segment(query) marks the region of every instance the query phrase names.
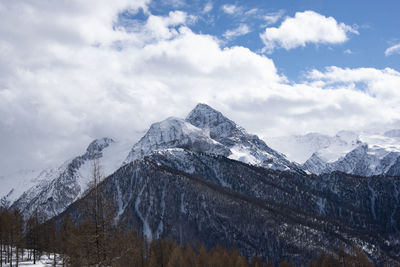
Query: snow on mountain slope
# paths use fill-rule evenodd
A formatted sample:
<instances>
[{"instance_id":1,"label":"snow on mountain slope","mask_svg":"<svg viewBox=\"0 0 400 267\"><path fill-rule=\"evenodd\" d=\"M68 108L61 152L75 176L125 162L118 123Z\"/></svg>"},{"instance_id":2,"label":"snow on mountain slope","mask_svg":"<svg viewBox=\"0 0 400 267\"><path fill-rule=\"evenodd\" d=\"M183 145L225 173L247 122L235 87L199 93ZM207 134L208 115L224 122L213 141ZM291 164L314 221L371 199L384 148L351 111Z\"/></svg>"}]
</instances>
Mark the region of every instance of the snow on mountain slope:
<instances>
[{"instance_id":1,"label":"snow on mountain slope","mask_svg":"<svg viewBox=\"0 0 400 267\"><path fill-rule=\"evenodd\" d=\"M171 148L187 148L191 150L228 156L230 151L218 142L210 138L209 134L201 129L196 127L182 119L172 117L160 122L152 124L150 128L145 135L141 138L139 142L135 144L125 161L126 164L147 155L148 155L155 150Z\"/></svg>"},{"instance_id":2,"label":"snow on mountain slope","mask_svg":"<svg viewBox=\"0 0 400 267\"><path fill-rule=\"evenodd\" d=\"M210 137L222 144L230 150L229 158L242 161L251 164L273 169L286 170L300 170L300 168L295 164L291 162L282 154L272 149L263 141L255 135L248 134L245 129L239 126L234 122L227 118L220 112L205 104L198 104L189 114L185 120L189 122L195 126L200 128L209 133Z\"/></svg>"},{"instance_id":3,"label":"snow on mountain slope","mask_svg":"<svg viewBox=\"0 0 400 267\"><path fill-rule=\"evenodd\" d=\"M129 153L130 149L131 142L127 140L119 141L113 141L105 147L105 148L101 150L101 157L97 158L98 162L100 166L101 172L102 177L106 177L110 175L118 169L122 164L126 156ZM83 193L91 179L93 170L93 159L89 160L86 160L80 167L78 171L77 181L81 189L80 195L79 196Z\"/></svg>"},{"instance_id":4,"label":"snow on mountain slope","mask_svg":"<svg viewBox=\"0 0 400 267\"><path fill-rule=\"evenodd\" d=\"M384 133L340 131L334 136L330 136L317 133L312 133L304 135L271 138L267 141L274 148L286 154L288 158L302 164L305 169L315 174L328 173L334 171L340 171L348 173L366 176L388 174L390 168L395 164L397 159L400 155L400 130L394 129ZM400 173L394 170L398 170L394 166L391 170L391 175L399 175Z\"/></svg>"},{"instance_id":5,"label":"snow on mountain slope","mask_svg":"<svg viewBox=\"0 0 400 267\"><path fill-rule=\"evenodd\" d=\"M14 201L26 190L35 184L39 180L41 180L41 173L36 170L22 170L8 175L0 176L0 185L1 183L0 191L1 205L7 206Z\"/></svg>"},{"instance_id":6,"label":"snow on mountain slope","mask_svg":"<svg viewBox=\"0 0 400 267\"><path fill-rule=\"evenodd\" d=\"M94 160L98 160L104 177L112 174L120 167L125 164L142 158L156 151L179 148L202 153L220 155L255 165L262 166L274 169L300 171L300 167L290 162L281 154L271 149L261 140L257 136L249 134L243 129L217 111L206 105L199 103L186 119L170 118L152 125L145 135L132 147L130 142L116 142L110 138L97 139L91 143L84 154L68 161L48 175L46 179L39 179L24 187L20 187L18 192L13 199L12 207L20 209L27 218L37 209L47 218L57 215L84 193L91 178Z\"/></svg>"},{"instance_id":7,"label":"snow on mountain slope","mask_svg":"<svg viewBox=\"0 0 400 267\"><path fill-rule=\"evenodd\" d=\"M124 163L132 162L145 156L156 150L174 148L184 148L193 151L220 155L251 164L275 169L286 170L300 170L300 168L286 159L285 156L277 152L270 148L261 140L255 135L250 135L246 131L224 116L219 112L204 104L198 104L190 113L185 120L177 118L169 118L161 122L154 123L140 141L134 145Z\"/></svg>"},{"instance_id":8,"label":"snow on mountain slope","mask_svg":"<svg viewBox=\"0 0 400 267\"><path fill-rule=\"evenodd\" d=\"M360 133L360 139L361 141L368 144L370 149L370 152L375 154L381 158L385 156L388 152L400 152L400 133L399 135L400 130L392 130L382 134L372 133Z\"/></svg>"},{"instance_id":9,"label":"snow on mountain slope","mask_svg":"<svg viewBox=\"0 0 400 267\"><path fill-rule=\"evenodd\" d=\"M346 154L358 146L361 142L356 133L348 131L340 131L335 136L331 136L318 133L309 133L305 135L297 135L281 137L268 138L267 141L271 147L285 154L288 158L288 159L302 164L310 158L313 154L317 152L320 159L326 162L333 162Z\"/></svg>"},{"instance_id":10,"label":"snow on mountain slope","mask_svg":"<svg viewBox=\"0 0 400 267\"><path fill-rule=\"evenodd\" d=\"M102 138L94 141L90 144L84 154L66 162L55 171L45 180L38 181L21 195L11 206L17 208L25 215L23 216L28 217L37 209L43 216L46 219L61 213L66 207L82 195L87 188L88 182L90 181L94 160L98 160L101 168L101 172L104 177L109 175L119 168L129 150L126 142L116 142L110 138Z\"/></svg>"}]
</instances>

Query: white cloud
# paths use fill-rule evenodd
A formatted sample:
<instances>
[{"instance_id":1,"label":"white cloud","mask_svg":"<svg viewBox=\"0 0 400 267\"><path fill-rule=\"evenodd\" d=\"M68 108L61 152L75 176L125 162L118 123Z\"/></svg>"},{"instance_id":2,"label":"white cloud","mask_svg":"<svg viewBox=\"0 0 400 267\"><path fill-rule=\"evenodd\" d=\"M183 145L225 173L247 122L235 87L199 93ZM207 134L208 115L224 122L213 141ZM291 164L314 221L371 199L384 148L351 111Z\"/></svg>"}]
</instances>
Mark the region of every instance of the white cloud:
<instances>
[{"instance_id":1,"label":"white cloud","mask_svg":"<svg viewBox=\"0 0 400 267\"><path fill-rule=\"evenodd\" d=\"M347 49L343 51L345 52L344 53L349 55L354 53L352 51L351 49Z\"/></svg>"},{"instance_id":2,"label":"white cloud","mask_svg":"<svg viewBox=\"0 0 400 267\"><path fill-rule=\"evenodd\" d=\"M147 20L144 30L145 30L146 36L143 36L142 41L147 39L152 36L155 40L164 39L168 39L173 37L179 34L177 30L172 27L185 24L189 18L185 12L179 11L171 11L167 17L165 17L150 15Z\"/></svg>"},{"instance_id":3,"label":"white cloud","mask_svg":"<svg viewBox=\"0 0 400 267\"><path fill-rule=\"evenodd\" d=\"M400 43L395 45L394 45L390 47L385 50L385 56L389 56L395 54L400 54Z\"/></svg>"},{"instance_id":4,"label":"white cloud","mask_svg":"<svg viewBox=\"0 0 400 267\"><path fill-rule=\"evenodd\" d=\"M266 23L266 25L270 25L274 24L282 17L285 12L284 10L279 10L281 11L270 13L268 14L263 16L263 18Z\"/></svg>"},{"instance_id":5,"label":"white cloud","mask_svg":"<svg viewBox=\"0 0 400 267\"><path fill-rule=\"evenodd\" d=\"M186 4L184 0L163 0L162 3L164 5L172 6L174 8L180 8L184 6Z\"/></svg>"},{"instance_id":6,"label":"white cloud","mask_svg":"<svg viewBox=\"0 0 400 267\"><path fill-rule=\"evenodd\" d=\"M236 37L245 35L249 33L250 31L249 27L245 24L241 24L236 28L231 30L227 30L223 35L224 38L228 40L230 40Z\"/></svg>"},{"instance_id":7,"label":"white cloud","mask_svg":"<svg viewBox=\"0 0 400 267\"><path fill-rule=\"evenodd\" d=\"M347 68L341 68L333 66L326 68L324 72L316 70L309 72L307 77L310 79L324 82L324 86L332 88L343 87L362 91L386 103L392 103L397 105L400 95L400 93L398 89L400 85L400 72L390 68L381 69L369 68L357 68L353 69Z\"/></svg>"},{"instance_id":8,"label":"white cloud","mask_svg":"<svg viewBox=\"0 0 400 267\"><path fill-rule=\"evenodd\" d=\"M232 15L236 14L241 12L241 8L235 5L231 4L226 4L222 6L222 10L226 13Z\"/></svg>"},{"instance_id":9,"label":"white cloud","mask_svg":"<svg viewBox=\"0 0 400 267\"><path fill-rule=\"evenodd\" d=\"M204 7L203 9L203 13L205 13L205 14L210 12L213 8L213 3L211 2L207 2Z\"/></svg>"},{"instance_id":10,"label":"white cloud","mask_svg":"<svg viewBox=\"0 0 400 267\"><path fill-rule=\"evenodd\" d=\"M246 16L252 16L257 14L261 11L257 8L254 8L247 10L245 13Z\"/></svg>"},{"instance_id":11,"label":"white cloud","mask_svg":"<svg viewBox=\"0 0 400 267\"><path fill-rule=\"evenodd\" d=\"M0 164L1 174L22 167L41 167L59 163L82 152L87 144L94 138L106 136L138 140L151 123L172 116L184 117L197 102L204 102L210 104L252 132L264 136L317 131L333 133L341 129L362 128L374 123L393 123L400 119L400 93L395 90L400 83L398 71L390 69L343 69L332 67L322 72L317 70L309 73L307 82L301 83L288 82L286 77L278 73L273 61L266 56L255 53L244 47L221 47L218 39L213 36L193 33L187 26L192 17L184 12L172 12L165 16L156 16L149 13L146 21L137 25L128 31L115 24L118 12L130 7L134 13L139 7L146 8L146 2L131 7L127 1L96 1L95 10L85 1L56 2L49 0L41 3L19 0L2 3L0 31Z\"/></svg>"},{"instance_id":12,"label":"white cloud","mask_svg":"<svg viewBox=\"0 0 400 267\"><path fill-rule=\"evenodd\" d=\"M297 12L294 17L287 17L278 28L274 27L269 28L267 27L264 33L260 35L264 43L267 50L271 52L275 48L281 47L287 50L302 46L304 47L307 43L337 44L342 43L348 40L348 34L351 33L358 34L357 30L343 23L339 23L332 17L326 17L313 11L306 11L302 12Z\"/></svg>"}]
</instances>

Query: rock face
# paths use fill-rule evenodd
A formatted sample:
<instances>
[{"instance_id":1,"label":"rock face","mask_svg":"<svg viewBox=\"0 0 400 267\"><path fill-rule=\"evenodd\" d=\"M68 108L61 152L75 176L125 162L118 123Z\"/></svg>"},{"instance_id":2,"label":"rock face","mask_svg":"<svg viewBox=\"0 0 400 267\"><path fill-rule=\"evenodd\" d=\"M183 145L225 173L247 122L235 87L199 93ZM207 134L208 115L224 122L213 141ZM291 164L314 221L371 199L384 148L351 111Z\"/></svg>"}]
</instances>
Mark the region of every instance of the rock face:
<instances>
[{"instance_id":1,"label":"rock face","mask_svg":"<svg viewBox=\"0 0 400 267\"><path fill-rule=\"evenodd\" d=\"M400 178L388 177L370 177L362 178L337 172L327 175L313 176L292 172L267 169L250 165L218 155L198 152L180 148L171 148L156 151L143 158L127 164L106 179L100 186L101 192L116 208L116 218L142 232L148 239L157 238L172 239L181 244L186 244L198 241L209 247L219 244L228 247L236 246L246 257L257 255L271 259L275 263L286 257L299 264L305 264L309 258L323 252L335 253L341 248L347 249L353 246L361 247L376 263L392 262L400 259L399 249L400 209L399 197L400 187ZM75 203L59 216L58 221L68 214L71 218L80 219L79 204Z\"/></svg>"},{"instance_id":2,"label":"rock face","mask_svg":"<svg viewBox=\"0 0 400 267\"><path fill-rule=\"evenodd\" d=\"M369 148L368 144L363 143L348 153L343 157L333 162L326 162L320 157L318 153L314 153L303 165L303 167L311 172L316 174L329 173L334 171L338 171L363 176L383 175L396 176L400 176L400 171L395 163L400 161L400 152L385 152L383 157L375 153Z\"/></svg>"}]
</instances>

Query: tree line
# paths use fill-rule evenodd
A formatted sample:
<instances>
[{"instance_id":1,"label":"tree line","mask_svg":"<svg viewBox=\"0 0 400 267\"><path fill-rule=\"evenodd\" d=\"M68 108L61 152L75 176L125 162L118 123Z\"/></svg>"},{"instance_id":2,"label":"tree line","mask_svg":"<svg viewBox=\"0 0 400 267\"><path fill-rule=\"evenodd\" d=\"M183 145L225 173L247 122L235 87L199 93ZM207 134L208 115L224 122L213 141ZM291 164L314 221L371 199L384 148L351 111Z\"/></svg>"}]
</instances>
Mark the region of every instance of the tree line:
<instances>
[{"instance_id":1,"label":"tree line","mask_svg":"<svg viewBox=\"0 0 400 267\"><path fill-rule=\"evenodd\" d=\"M217 267L221 266L244 267L270 267L274 266L271 262L255 257L248 259L244 258L237 249L227 249L218 245L209 250L203 245L190 245L180 246L171 240L153 240L149 242L141 235L132 230L124 230L120 227L108 225L104 217L98 217L98 224L92 220L85 218L83 222L77 225L67 216L59 227L53 219L44 223L39 223L41 217L36 213L25 222L19 211L3 209L0 212L0 266L17 266L24 260L30 259L35 262L46 254L54 260L53 266L106 266L125 267L129 266L148 267ZM370 267L374 266L361 250L356 250L350 254L341 251L335 255L323 254L316 259L310 260L309 267L352 266ZM286 259L277 266L282 267L291 267L297 266ZM93 212L91 216L98 216Z\"/></svg>"}]
</instances>

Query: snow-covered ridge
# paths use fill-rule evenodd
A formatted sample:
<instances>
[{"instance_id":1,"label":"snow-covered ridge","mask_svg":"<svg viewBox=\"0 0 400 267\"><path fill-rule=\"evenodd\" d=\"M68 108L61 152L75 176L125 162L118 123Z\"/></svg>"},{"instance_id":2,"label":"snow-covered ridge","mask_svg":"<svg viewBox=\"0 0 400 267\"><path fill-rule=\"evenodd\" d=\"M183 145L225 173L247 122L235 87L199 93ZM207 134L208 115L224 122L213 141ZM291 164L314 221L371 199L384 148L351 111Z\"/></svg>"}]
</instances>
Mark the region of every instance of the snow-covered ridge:
<instances>
[{"instance_id":1,"label":"snow-covered ridge","mask_svg":"<svg viewBox=\"0 0 400 267\"><path fill-rule=\"evenodd\" d=\"M293 136L267 139L273 148L269 147L266 143L255 135L250 134L244 129L218 111L205 104L198 104L188 115L185 119L170 117L163 121L152 124L144 136L132 146L132 142L126 141L116 141L108 137L95 140L89 144L85 152L79 156L67 161L59 167L40 172L28 172L7 177L0 177L2 184L0 192L3 203L8 203L19 208L28 215L39 206L48 217L54 216L62 211L85 192L92 173L93 161L98 159L104 177L111 175L124 164L137 160L155 153L162 153L178 155L184 155L183 150L194 154L198 152L223 156L246 163L267 168L300 172L304 170L317 174L330 172L338 170L349 173L367 176L377 174L400 175L400 130L395 129L384 133L359 133L347 131L340 131L334 136L312 133L302 136ZM190 169L190 161L185 168ZM292 162L296 161L302 165Z\"/></svg>"},{"instance_id":2,"label":"snow-covered ridge","mask_svg":"<svg viewBox=\"0 0 400 267\"><path fill-rule=\"evenodd\" d=\"M251 164L275 169L286 170L298 170L298 166L287 160L284 155L277 152L270 148L260 139L257 136L248 134L245 130L232 121L227 118L218 111L205 104L198 104L189 114L185 120L172 117L158 123L154 123L140 141L134 145L124 163L128 163L147 155L156 150L174 148L184 148L193 151L220 155Z\"/></svg>"},{"instance_id":3,"label":"snow-covered ridge","mask_svg":"<svg viewBox=\"0 0 400 267\"><path fill-rule=\"evenodd\" d=\"M331 136L318 133L309 133L305 135L297 135L272 138L267 139L268 144L273 148L285 154L288 158L288 159L302 164L310 158L316 152L320 158L327 162L334 162L361 144L361 141L356 133L348 131L340 131L335 136Z\"/></svg>"},{"instance_id":4,"label":"snow-covered ridge","mask_svg":"<svg viewBox=\"0 0 400 267\"><path fill-rule=\"evenodd\" d=\"M152 124L150 128L140 141L133 146L131 151L125 161L127 163L143 157L150 154L153 151L161 149L176 148L185 148L196 151L219 154L226 156L230 155L228 150L221 144L210 137L207 131L205 131L197 127L182 119L171 117L163 121Z\"/></svg>"},{"instance_id":5,"label":"snow-covered ridge","mask_svg":"<svg viewBox=\"0 0 400 267\"><path fill-rule=\"evenodd\" d=\"M157 151L168 151L168 149L183 149L187 151L198 152L219 155L255 165L282 170L300 170L298 165L291 163L281 154L268 147L265 143L256 136L249 134L242 128L219 112L204 104L198 104L185 119L171 117L152 125L144 136L136 143L116 141L107 137L95 140L89 144L85 152L81 155L67 161L59 167L45 171L40 174L34 173L28 175L22 179L14 178L20 183L7 185L1 192L4 204L8 202L14 207L19 209L28 217L34 210L39 209L47 219L58 214L84 193L91 178L94 160L98 160L104 177L112 174L124 164L141 158Z\"/></svg>"},{"instance_id":6,"label":"snow-covered ridge","mask_svg":"<svg viewBox=\"0 0 400 267\"><path fill-rule=\"evenodd\" d=\"M94 160L98 161L101 167L101 172L104 177L109 175L119 168L129 149L127 143L123 142L115 142L112 138L107 138L97 139L90 143L84 154L67 161L59 167L42 173L35 179L33 179L31 184L23 189L12 202L12 207L17 208L22 211L25 217L29 217L36 209L47 219L60 213L70 204L82 195L85 191L92 175L93 164Z\"/></svg>"},{"instance_id":7,"label":"snow-covered ridge","mask_svg":"<svg viewBox=\"0 0 400 267\"><path fill-rule=\"evenodd\" d=\"M341 131L334 136L325 135L317 133L313 133L302 135L273 138L268 139L269 144L274 148L286 154L288 158L302 164L305 169L315 174L328 173L334 171L342 171L348 173L367 176L374 175L400 175L400 172L395 172L398 157L400 156L400 129L394 129L389 131L380 133Z\"/></svg>"}]
</instances>

